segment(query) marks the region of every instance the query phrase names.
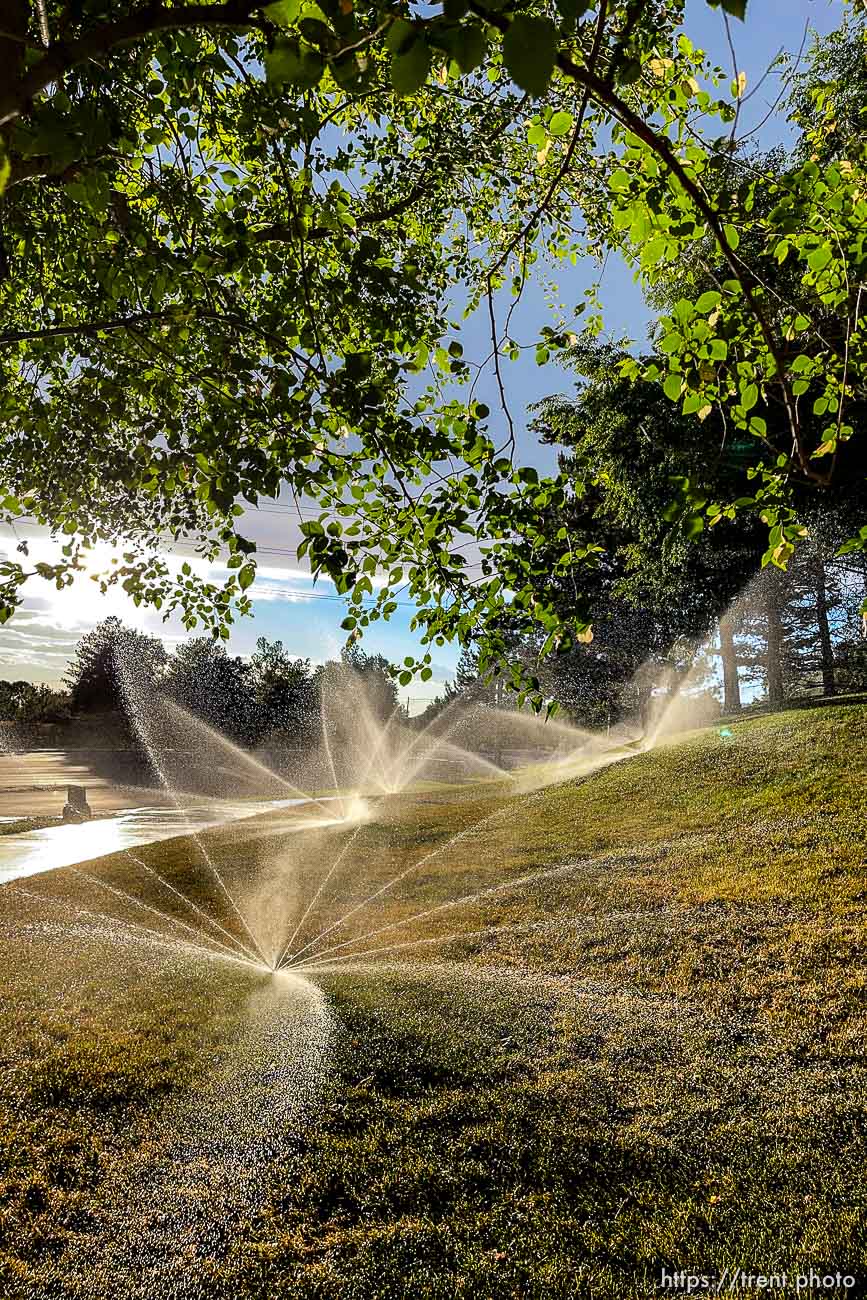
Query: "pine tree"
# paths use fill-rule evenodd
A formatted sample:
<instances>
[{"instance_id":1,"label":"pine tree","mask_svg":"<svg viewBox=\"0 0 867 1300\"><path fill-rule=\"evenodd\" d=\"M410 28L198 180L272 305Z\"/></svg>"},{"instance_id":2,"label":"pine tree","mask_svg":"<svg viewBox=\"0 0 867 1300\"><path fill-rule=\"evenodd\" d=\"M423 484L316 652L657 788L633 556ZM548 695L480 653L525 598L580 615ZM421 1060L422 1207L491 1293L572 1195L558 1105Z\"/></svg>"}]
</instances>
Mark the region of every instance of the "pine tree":
<instances>
[{"instance_id":1,"label":"pine tree","mask_svg":"<svg viewBox=\"0 0 867 1300\"><path fill-rule=\"evenodd\" d=\"M726 714L741 711L741 699L737 653L735 642L735 627L731 614L727 611L719 620L719 651L722 664L723 684L723 709Z\"/></svg>"},{"instance_id":2,"label":"pine tree","mask_svg":"<svg viewBox=\"0 0 867 1300\"><path fill-rule=\"evenodd\" d=\"M122 679L123 668L134 673L138 684L145 686L153 685L163 672L168 658L165 648L158 638L143 634L127 627L115 616L110 616L79 640L64 678L70 692L73 710L80 712L126 712L126 703Z\"/></svg>"}]
</instances>

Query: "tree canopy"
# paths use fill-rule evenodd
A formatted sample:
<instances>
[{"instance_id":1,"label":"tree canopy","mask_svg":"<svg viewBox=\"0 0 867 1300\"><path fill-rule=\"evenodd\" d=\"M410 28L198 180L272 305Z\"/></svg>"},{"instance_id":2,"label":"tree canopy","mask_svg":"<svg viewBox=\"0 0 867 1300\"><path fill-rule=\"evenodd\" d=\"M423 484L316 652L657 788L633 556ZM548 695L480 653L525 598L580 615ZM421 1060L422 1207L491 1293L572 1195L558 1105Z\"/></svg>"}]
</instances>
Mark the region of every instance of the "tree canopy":
<instances>
[{"instance_id":1,"label":"tree canopy","mask_svg":"<svg viewBox=\"0 0 867 1300\"><path fill-rule=\"evenodd\" d=\"M60 564L3 561L0 618L11 616L30 577L68 583L93 542L123 539L126 551L102 580L224 638L255 577L255 545L244 536L241 504L289 490L304 507L302 554L349 598L348 633L394 612L398 590L416 602L423 643L478 643L482 671L499 663L513 635L537 637L541 655L590 634L589 585L603 547L570 537L568 506L575 481L518 464L504 371L520 351L503 300L519 298L536 262L570 263L589 251L619 250L650 289L697 254L714 284L669 305L651 359L624 358L623 377L659 385L683 415L715 416L761 449L746 491L709 497L682 481L670 520L690 535L745 510L769 528L766 562L783 566L805 530L794 488L823 492L850 476L867 356L862 302L867 212L863 118L851 93L851 52L863 47L863 22L854 13L837 61L819 60L794 109L803 147L771 171L734 148L744 83L738 69L716 70L681 28L681 0L558 0L558 4L455 0L421 8L349 0L152 4L15 0L4 8L0 228L1 518L33 517L66 541ZM205 557L227 556L227 582L200 582L188 565L174 577L157 545L192 536ZM540 365L574 345L574 322L556 313L531 346ZM460 314L479 310L490 324L489 357L464 356ZM474 396L480 368L492 369L502 409L492 412ZM591 334L602 326L593 292L579 308ZM747 0L707 0L747 25ZM512 684L541 704L541 693L519 665ZM430 651L402 671L430 677ZM768 270L788 266L785 294ZM567 611L559 597L566 579L574 594ZM867 523L848 545L867 545Z\"/></svg>"},{"instance_id":2,"label":"tree canopy","mask_svg":"<svg viewBox=\"0 0 867 1300\"><path fill-rule=\"evenodd\" d=\"M125 712L127 708L126 692L121 670L124 665L135 674L136 681L144 689L151 689L164 671L168 658L164 645L158 638L146 635L126 626L115 616L109 616L79 640L64 676L64 682L68 688L73 709L84 712Z\"/></svg>"}]
</instances>

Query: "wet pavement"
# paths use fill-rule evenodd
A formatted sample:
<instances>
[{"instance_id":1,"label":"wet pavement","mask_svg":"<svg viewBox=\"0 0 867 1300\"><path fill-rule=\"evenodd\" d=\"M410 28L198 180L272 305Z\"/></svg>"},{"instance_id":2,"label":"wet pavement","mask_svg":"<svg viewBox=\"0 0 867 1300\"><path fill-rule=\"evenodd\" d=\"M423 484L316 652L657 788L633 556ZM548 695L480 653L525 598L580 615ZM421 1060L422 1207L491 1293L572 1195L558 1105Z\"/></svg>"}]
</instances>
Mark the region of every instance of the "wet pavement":
<instances>
[{"instance_id":1,"label":"wet pavement","mask_svg":"<svg viewBox=\"0 0 867 1300\"><path fill-rule=\"evenodd\" d=\"M213 828L226 823L272 811L317 802L306 799L286 799L266 801L193 800L181 807L147 807L129 808L114 815L101 817L82 824L61 824L38 830L0 836L0 884L154 842Z\"/></svg>"}]
</instances>

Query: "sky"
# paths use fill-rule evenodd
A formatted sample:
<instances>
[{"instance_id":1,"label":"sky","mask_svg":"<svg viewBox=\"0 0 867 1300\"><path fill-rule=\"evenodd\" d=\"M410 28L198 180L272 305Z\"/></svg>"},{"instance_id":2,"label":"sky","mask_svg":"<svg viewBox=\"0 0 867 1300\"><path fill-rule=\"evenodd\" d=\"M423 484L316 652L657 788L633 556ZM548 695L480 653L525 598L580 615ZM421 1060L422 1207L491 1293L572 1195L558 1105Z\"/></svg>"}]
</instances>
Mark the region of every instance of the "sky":
<instances>
[{"instance_id":1,"label":"sky","mask_svg":"<svg viewBox=\"0 0 867 1300\"><path fill-rule=\"evenodd\" d=\"M254 614L236 624L228 648L232 654L250 655L258 637L281 640L292 654L318 663L338 656L346 636L338 626L345 615L343 604L328 581L315 584L294 554L299 538L297 508L287 502L273 501L245 513L244 532L257 543L260 561L258 577L250 590ZM39 579L28 586L22 609L0 631L0 677L57 684L79 637L108 615L118 615L130 626L162 637L169 651L187 635L176 616L164 624L158 612L135 607L122 590L112 590L104 597L86 573L69 589L59 592ZM748 98L743 107L740 132L759 126L780 90L779 72L760 79L782 48L796 54L808 25L822 35L838 28L846 7L841 0L749 0L747 25L730 21L738 71L746 73ZM572 390L571 376L552 365L537 367L531 352L507 367L510 408L517 424L519 460L547 470L554 469L554 450L540 446L527 428L529 406L545 396ZM627 268L616 258L607 263L601 289L607 331L613 338L628 337L640 346L646 335L651 316ZM389 622L376 624L364 635L363 648L397 663L418 652L419 642L409 629L413 607L402 603ZM694 44L703 46L715 61L728 70L732 62L721 11L710 9L704 0L688 0L685 26ZM435 652L432 680L414 683L400 692L411 713L419 713L453 675L458 656L457 648L447 646ZM550 316L541 284L529 285L511 329L518 342L534 340ZM43 531L21 522L15 529L0 525L0 554L14 555L18 541L27 538L33 559L51 561L59 550ZM568 316L600 271L591 259L559 271L558 299ZM465 356L485 355L489 349L488 321L482 312L461 327ZM785 127L775 114L755 137L764 148L788 140ZM498 401L492 375L477 387L476 396L496 410ZM220 578L219 567L207 566L179 552L169 561L178 566L186 559L211 580ZM96 573L111 563L109 548L94 553L91 568Z\"/></svg>"}]
</instances>

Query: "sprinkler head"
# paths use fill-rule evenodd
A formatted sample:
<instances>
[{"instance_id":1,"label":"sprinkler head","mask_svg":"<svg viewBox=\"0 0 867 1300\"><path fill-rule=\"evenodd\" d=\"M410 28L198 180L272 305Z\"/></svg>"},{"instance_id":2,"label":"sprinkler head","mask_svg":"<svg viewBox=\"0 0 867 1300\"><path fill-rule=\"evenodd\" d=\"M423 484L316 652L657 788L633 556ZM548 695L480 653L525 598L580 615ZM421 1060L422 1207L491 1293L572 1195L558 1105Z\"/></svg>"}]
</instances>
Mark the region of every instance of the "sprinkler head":
<instances>
[{"instance_id":1,"label":"sprinkler head","mask_svg":"<svg viewBox=\"0 0 867 1300\"><path fill-rule=\"evenodd\" d=\"M367 801L358 794L354 794L345 801L343 808L343 822L351 825L363 823L371 818L371 810Z\"/></svg>"}]
</instances>

